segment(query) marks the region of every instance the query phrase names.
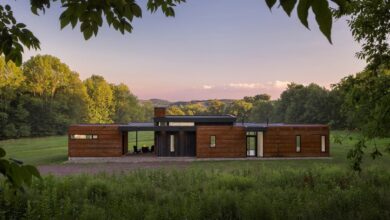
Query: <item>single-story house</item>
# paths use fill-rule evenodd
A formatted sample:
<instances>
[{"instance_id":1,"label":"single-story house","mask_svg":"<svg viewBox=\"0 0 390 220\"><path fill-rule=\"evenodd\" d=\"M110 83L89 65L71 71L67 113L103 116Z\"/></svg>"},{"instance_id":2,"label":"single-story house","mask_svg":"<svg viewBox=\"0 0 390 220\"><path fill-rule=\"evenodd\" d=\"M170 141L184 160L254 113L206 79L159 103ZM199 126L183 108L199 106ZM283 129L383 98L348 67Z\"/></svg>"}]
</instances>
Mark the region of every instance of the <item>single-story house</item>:
<instances>
[{"instance_id":1,"label":"single-story house","mask_svg":"<svg viewBox=\"0 0 390 220\"><path fill-rule=\"evenodd\" d=\"M245 123L237 122L235 117L231 115L175 116L165 114L166 109L162 107L155 107L154 123L106 124L87 124L71 125L68 130L68 157L119 157L128 154L128 132L149 131L154 131L154 147L153 155L161 157L178 157L183 156L187 157L208 158L275 157L329 157L329 129L328 125L310 124L281 124Z\"/></svg>"}]
</instances>

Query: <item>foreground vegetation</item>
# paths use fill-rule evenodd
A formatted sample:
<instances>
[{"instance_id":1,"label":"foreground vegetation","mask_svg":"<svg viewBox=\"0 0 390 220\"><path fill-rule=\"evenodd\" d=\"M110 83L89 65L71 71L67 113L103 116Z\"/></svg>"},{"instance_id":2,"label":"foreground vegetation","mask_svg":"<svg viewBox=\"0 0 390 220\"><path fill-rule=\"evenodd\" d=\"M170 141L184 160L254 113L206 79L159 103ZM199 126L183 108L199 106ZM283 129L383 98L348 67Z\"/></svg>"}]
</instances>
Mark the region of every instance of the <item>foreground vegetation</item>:
<instances>
[{"instance_id":1,"label":"foreground vegetation","mask_svg":"<svg viewBox=\"0 0 390 220\"><path fill-rule=\"evenodd\" d=\"M155 169L140 170L132 172L112 175L103 173L96 175L73 175L64 177L44 176L42 180L36 179L25 194L19 193L14 197L0 190L0 217L7 219L39 218L44 219L260 219L293 219L390 219L390 170L390 158L388 154L374 161L366 156L363 172L359 174L348 168L347 152L359 138L359 134L342 131L333 131L331 141L336 136L345 137L342 144L332 143L331 151L332 159L326 160L289 160L267 161L223 161L195 162L185 168ZM9 146L5 149L14 157L38 164L62 162L66 159L66 136L45 138L10 140L0 142L0 146ZM375 139L378 147L390 144L390 138ZM140 142L144 143L152 137L150 132L139 134ZM129 134L129 142L134 141L133 134ZM0 181L0 188L4 188L4 182Z\"/></svg>"},{"instance_id":2,"label":"foreground vegetation","mask_svg":"<svg viewBox=\"0 0 390 220\"><path fill-rule=\"evenodd\" d=\"M253 166L245 168L220 169L212 168L206 169L195 167L178 170L143 170L121 175L113 175L101 174L93 176L89 175L69 176L61 178L50 176L46 177L41 181L35 181L26 194L14 197L0 196L0 211L6 219L34 218L47 219L260 219L390 219L390 174L388 169L369 169L358 175L334 165L327 166L319 165L304 169L284 167L269 169L262 166Z\"/></svg>"}]
</instances>

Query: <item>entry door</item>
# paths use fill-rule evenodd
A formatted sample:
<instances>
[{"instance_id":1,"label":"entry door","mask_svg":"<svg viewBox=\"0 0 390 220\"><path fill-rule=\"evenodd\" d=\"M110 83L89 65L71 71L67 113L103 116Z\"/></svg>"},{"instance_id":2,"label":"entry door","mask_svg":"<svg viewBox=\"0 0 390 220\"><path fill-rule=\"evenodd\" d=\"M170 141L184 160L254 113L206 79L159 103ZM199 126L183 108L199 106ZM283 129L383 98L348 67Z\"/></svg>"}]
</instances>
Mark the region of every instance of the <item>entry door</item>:
<instances>
[{"instance_id":1,"label":"entry door","mask_svg":"<svg viewBox=\"0 0 390 220\"><path fill-rule=\"evenodd\" d=\"M263 132L257 132L257 156L259 157L263 157Z\"/></svg>"},{"instance_id":2,"label":"entry door","mask_svg":"<svg viewBox=\"0 0 390 220\"><path fill-rule=\"evenodd\" d=\"M257 149L257 143L256 136L248 136L246 137L247 147L247 157L255 157L257 152L256 153Z\"/></svg>"}]
</instances>

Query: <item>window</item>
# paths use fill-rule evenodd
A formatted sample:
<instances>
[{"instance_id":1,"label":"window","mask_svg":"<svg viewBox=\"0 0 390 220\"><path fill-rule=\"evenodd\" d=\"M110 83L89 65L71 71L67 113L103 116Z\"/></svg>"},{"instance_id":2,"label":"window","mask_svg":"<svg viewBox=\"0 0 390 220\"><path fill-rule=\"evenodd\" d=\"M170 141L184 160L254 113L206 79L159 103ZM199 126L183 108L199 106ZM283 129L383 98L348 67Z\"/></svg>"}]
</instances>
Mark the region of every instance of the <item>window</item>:
<instances>
[{"instance_id":1,"label":"window","mask_svg":"<svg viewBox=\"0 0 390 220\"><path fill-rule=\"evenodd\" d=\"M174 152L175 150L175 136L174 135L170 135L170 152Z\"/></svg>"},{"instance_id":2,"label":"window","mask_svg":"<svg viewBox=\"0 0 390 220\"><path fill-rule=\"evenodd\" d=\"M79 140L87 140L98 139L98 135L94 134L71 134L70 138L72 139Z\"/></svg>"},{"instance_id":3,"label":"window","mask_svg":"<svg viewBox=\"0 0 390 220\"><path fill-rule=\"evenodd\" d=\"M214 135L210 136L210 147L214 148L215 146L216 148L216 137L217 136Z\"/></svg>"},{"instance_id":4,"label":"window","mask_svg":"<svg viewBox=\"0 0 390 220\"><path fill-rule=\"evenodd\" d=\"M195 126L194 122L169 122L169 126L181 126L185 127L190 126Z\"/></svg>"},{"instance_id":5,"label":"window","mask_svg":"<svg viewBox=\"0 0 390 220\"><path fill-rule=\"evenodd\" d=\"M296 137L296 152L301 152L301 137L302 136L298 135Z\"/></svg>"},{"instance_id":6,"label":"window","mask_svg":"<svg viewBox=\"0 0 390 220\"><path fill-rule=\"evenodd\" d=\"M256 136L256 132L252 131L253 132L246 132L246 135L249 136Z\"/></svg>"},{"instance_id":7,"label":"window","mask_svg":"<svg viewBox=\"0 0 390 220\"><path fill-rule=\"evenodd\" d=\"M321 136L321 152L326 152L326 141L325 136Z\"/></svg>"},{"instance_id":8,"label":"window","mask_svg":"<svg viewBox=\"0 0 390 220\"><path fill-rule=\"evenodd\" d=\"M167 126L167 122L158 122L157 126Z\"/></svg>"}]
</instances>

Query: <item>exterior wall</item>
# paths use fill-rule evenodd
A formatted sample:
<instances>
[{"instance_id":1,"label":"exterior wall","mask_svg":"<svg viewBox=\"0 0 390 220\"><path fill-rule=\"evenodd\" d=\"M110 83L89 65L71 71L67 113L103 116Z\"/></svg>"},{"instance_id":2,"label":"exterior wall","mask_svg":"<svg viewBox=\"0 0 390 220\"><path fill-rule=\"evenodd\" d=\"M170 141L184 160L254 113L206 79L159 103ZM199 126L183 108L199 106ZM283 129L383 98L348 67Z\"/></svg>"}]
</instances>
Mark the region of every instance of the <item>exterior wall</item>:
<instances>
[{"instance_id":1,"label":"exterior wall","mask_svg":"<svg viewBox=\"0 0 390 220\"><path fill-rule=\"evenodd\" d=\"M195 136L195 132L183 131L160 131L155 133L155 137L156 137L155 141L156 151L157 156L179 156L194 157L196 154L196 146L195 144L196 140ZM170 152L170 135L174 135L175 144L174 145L174 152Z\"/></svg>"},{"instance_id":2,"label":"exterior wall","mask_svg":"<svg viewBox=\"0 0 390 220\"><path fill-rule=\"evenodd\" d=\"M317 125L319 126L311 125L286 125L282 126L269 126L264 133L264 157L301 157L316 156L327 157L330 155L329 150L329 127L325 125ZM297 134L301 136L301 151L296 153L296 138ZM321 152L321 136L325 135L325 152Z\"/></svg>"},{"instance_id":3,"label":"exterior wall","mask_svg":"<svg viewBox=\"0 0 390 220\"><path fill-rule=\"evenodd\" d=\"M197 126L196 133L196 156L200 158L215 157L231 157L229 158L238 157L246 157L246 135L245 128L236 126ZM216 135L216 146L212 148L210 146L210 136Z\"/></svg>"},{"instance_id":4,"label":"exterior wall","mask_svg":"<svg viewBox=\"0 0 390 220\"><path fill-rule=\"evenodd\" d=\"M68 132L68 157L111 157L120 156L124 154L127 149L127 145L123 147L122 138L122 134L119 130L119 125L73 125L69 127ZM71 134L91 134L98 135L98 138L93 140L87 139L79 140L81 139L71 139ZM127 139L127 137L124 138Z\"/></svg>"}]
</instances>

